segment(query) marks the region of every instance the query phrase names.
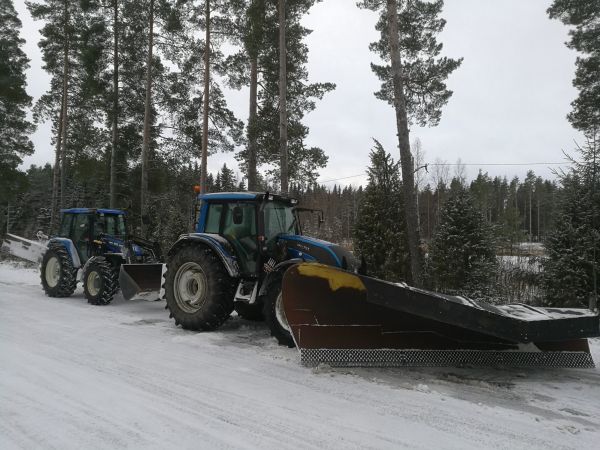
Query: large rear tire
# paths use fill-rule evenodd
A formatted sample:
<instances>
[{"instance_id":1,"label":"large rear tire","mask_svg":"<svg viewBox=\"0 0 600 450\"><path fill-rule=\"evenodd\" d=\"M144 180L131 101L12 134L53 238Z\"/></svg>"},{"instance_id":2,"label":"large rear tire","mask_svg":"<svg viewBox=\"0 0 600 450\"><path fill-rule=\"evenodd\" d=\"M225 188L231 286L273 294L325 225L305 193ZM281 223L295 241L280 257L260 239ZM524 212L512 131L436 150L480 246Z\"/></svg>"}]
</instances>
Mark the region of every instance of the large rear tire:
<instances>
[{"instance_id":1,"label":"large rear tire","mask_svg":"<svg viewBox=\"0 0 600 450\"><path fill-rule=\"evenodd\" d=\"M283 273L279 272L274 274L270 277L264 298L264 305L263 312L266 322L270 329L272 336L276 338L279 344L291 348L295 347L295 343L293 339L292 334L283 309L282 292L281 288L282 284Z\"/></svg>"},{"instance_id":2,"label":"large rear tire","mask_svg":"<svg viewBox=\"0 0 600 450\"><path fill-rule=\"evenodd\" d=\"M106 305L110 304L119 288L118 279L118 273L109 261L103 257L99 256L97 257L92 257L86 264L82 279L83 283L85 296L89 304L96 305Z\"/></svg>"},{"instance_id":3,"label":"large rear tire","mask_svg":"<svg viewBox=\"0 0 600 450\"><path fill-rule=\"evenodd\" d=\"M206 246L192 243L187 243L182 245L168 263L165 278L165 293L167 306L175 323L185 329L197 331L207 331L216 329L223 324L234 310L234 299L236 280L230 277L222 263L214 252Z\"/></svg>"},{"instance_id":4,"label":"large rear tire","mask_svg":"<svg viewBox=\"0 0 600 450\"><path fill-rule=\"evenodd\" d=\"M47 296L52 297L68 297L72 295L75 290L77 283L77 269L74 268L70 256L65 247L59 244L50 244L49 248L44 255L41 266L41 280L42 286Z\"/></svg>"}]
</instances>

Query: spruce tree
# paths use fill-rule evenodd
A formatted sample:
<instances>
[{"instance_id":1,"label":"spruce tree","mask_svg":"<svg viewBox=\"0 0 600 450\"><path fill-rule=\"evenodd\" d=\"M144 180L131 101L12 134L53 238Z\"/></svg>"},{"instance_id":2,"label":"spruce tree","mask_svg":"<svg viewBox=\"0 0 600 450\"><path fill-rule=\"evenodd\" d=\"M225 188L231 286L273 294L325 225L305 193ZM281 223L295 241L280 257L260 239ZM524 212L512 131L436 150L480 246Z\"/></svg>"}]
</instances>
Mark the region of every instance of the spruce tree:
<instances>
[{"instance_id":1,"label":"spruce tree","mask_svg":"<svg viewBox=\"0 0 600 450\"><path fill-rule=\"evenodd\" d=\"M428 269L429 283L433 289L441 292L458 295L464 295L476 298L485 298L491 296L491 281L496 271L497 265L494 242L491 230L467 189L454 179L451 187L450 194L441 211L440 218L429 247Z\"/></svg>"},{"instance_id":2,"label":"spruce tree","mask_svg":"<svg viewBox=\"0 0 600 450\"><path fill-rule=\"evenodd\" d=\"M364 260L368 275L391 281L402 281L411 280L407 239L405 230L404 211L400 177L398 165L384 149L379 142L375 140L375 146L370 155L370 165L367 171L369 180L359 205L354 232L354 248L358 256Z\"/></svg>"},{"instance_id":3,"label":"spruce tree","mask_svg":"<svg viewBox=\"0 0 600 450\"><path fill-rule=\"evenodd\" d=\"M590 140L585 147L579 149L579 162L574 162L572 170L561 178L562 188L557 207L558 211L555 220L555 229L550 235L546 243L548 258L543 262L545 295L542 299L543 304L554 306L588 306L590 299L597 298L598 286L598 272L600 257L600 148L598 141Z\"/></svg>"}]
</instances>

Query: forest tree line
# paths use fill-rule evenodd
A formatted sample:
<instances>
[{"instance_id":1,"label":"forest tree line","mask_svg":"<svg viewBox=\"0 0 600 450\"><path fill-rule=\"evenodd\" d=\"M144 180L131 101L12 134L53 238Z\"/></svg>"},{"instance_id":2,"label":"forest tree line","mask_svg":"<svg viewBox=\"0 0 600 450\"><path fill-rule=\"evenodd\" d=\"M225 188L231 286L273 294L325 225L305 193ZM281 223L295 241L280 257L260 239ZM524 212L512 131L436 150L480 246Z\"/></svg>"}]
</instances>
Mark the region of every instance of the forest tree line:
<instances>
[{"instance_id":1,"label":"forest tree line","mask_svg":"<svg viewBox=\"0 0 600 450\"><path fill-rule=\"evenodd\" d=\"M465 245L489 256L488 246L511 248L510 244L522 240L546 240L552 262L545 270L563 269L565 251L587 242L571 260L571 278L585 283L578 301L597 288L596 158L600 117L600 51L596 34L600 7L594 0L554 0L547 14L571 27L568 45L578 52L574 85L579 91L567 120L586 137L571 167L556 183L528 173L524 180L490 177L482 171L473 182L438 170L424 183L416 145L410 143L410 126L436 126L452 93L445 80L461 66L462 59L443 56L439 35L445 25L442 0L361 0L357 6L379 13L376 29L381 37L369 47L381 62L370 64L382 86L374 95L394 108L399 154L398 163L377 143L372 151L367 187L327 187L317 184L319 172L328 162L326 151L305 144L309 130L302 120L335 85L327 81L309 83L307 34L301 19L318 0L33 0L26 3L32 17L41 23L40 47L45 70L50 74L50 87L34 104L26 89L25 73L29 63L19 32L21 24L11 0L0 0L0 70L2 75L0 119L0 203L5 210L3 226L28 233L37 228L55 231L59 208L75 206L107 206L127 209L132 226L148 237L169 244L178 234L189 230L194 220L194 198L191 187L199 182L203 191L251 189L279 191L300 197L309 206L325 210L326 222L320 226L306 225L307 232L352 246L360 253L368 253L367 240L395 236L404 253L380 261L378 270L387 265L415 285L424 287L435 265L430 252L445 252L440 232L480 238ZM34 151L30 137L37 122L52 124L53 164L20 171L21 159ZM386 233L365 233L361 242L361 217L382 212L373 205L394 206ZM207 174L207 157L217 152L234 152L242 174L240 178L225 166L216 174ZM237 117L227 104L226 90L244 87L249 91L247 120ZM478 229L471 235L462 232L451 212L462 209L477 213L462 225ZM547 289L564 298L566 282Z\"/></svg>"}]
</instances>

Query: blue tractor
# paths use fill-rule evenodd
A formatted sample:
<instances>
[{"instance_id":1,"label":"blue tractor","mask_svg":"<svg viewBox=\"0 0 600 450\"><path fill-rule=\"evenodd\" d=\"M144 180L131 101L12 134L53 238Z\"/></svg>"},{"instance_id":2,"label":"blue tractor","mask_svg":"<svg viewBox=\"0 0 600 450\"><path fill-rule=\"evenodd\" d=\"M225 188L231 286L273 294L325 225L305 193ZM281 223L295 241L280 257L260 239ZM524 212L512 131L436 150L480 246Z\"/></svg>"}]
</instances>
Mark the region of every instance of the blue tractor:
<instances>
[{"instance_id":1,"label":"blue tractor","mask_svg":"<svg viewBox=\"0 0 600 450\"><path fill-rule=\"evenodd\" d=\"M85 296L90 304L99 305L108 305L119 288L118 278L119 268L123 263L158 263L161 258L160 246L140 238L128 236L126 226L126 215L124 211L112 209L73 208L62 210L62 221L57 235L42 243L36 243L11 235L7 236L5 244L11 252L22 257L24 249L29 251L29 259L41 262L41 280L44 291L49 297L67 297L73 294L78 281L82 280Z\"/></svg>"},{"instance_id":2,"label":"blue tractor","mask_svg":"<svg viewBox=\"0 0 600 450\"><path fill-rule=\"evenodd\" d=\"M265 320L280 344L290 346L294 344L283 310L281 288L283 274L289 266L302 262L317 262L352 271L359 268L351 253L338 245L302 235L299 214L309 209L298 208L297 199L268 193L236 192L199 195L200 206L195 232L181 236L168 252L163 286L167 307L176 323L189 330L213 330L223 324L235 309L241 317L252 320ZM130 298L145 290L142 286L149 286L150 272L159 273L150 265L143 266L124 264L121 269L120 279L124 296Z\"/></svg>"}]
</instances>

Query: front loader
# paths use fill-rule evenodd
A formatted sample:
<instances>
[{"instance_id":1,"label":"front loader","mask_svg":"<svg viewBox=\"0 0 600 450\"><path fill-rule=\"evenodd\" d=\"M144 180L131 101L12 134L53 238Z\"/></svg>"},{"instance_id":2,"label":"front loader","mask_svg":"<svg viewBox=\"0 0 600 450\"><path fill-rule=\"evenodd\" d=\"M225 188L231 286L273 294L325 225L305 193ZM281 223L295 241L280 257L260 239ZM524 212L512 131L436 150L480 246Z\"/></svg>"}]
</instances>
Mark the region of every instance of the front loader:
<instances>
[{"instance_id":1,"label":"front loader","mask_svg":"<svg viewBox=\"0 0 600 450\"><path fill-rule=\"evenodd\" d=\"M189 330L214 330L225 322L234 309L243 317L253 320L264 319L280 344L298 348L304 365L324 363L334 366L393 366L446 365L594 367L586 338L600 335L599 315L595 312L579 309L536 308L526 305L493 306L461 297L454 297L368 277L350 252L337 245L302 235L297 200L288 197L266 193L207 193L199 196L200 206L195 232L181 236L168 252L166 266L162 271L149 265L121 264L120 283L127 299L158 285L152 278L163 271L162 295L175 323Z\"/></svg>"}]
</instances>

